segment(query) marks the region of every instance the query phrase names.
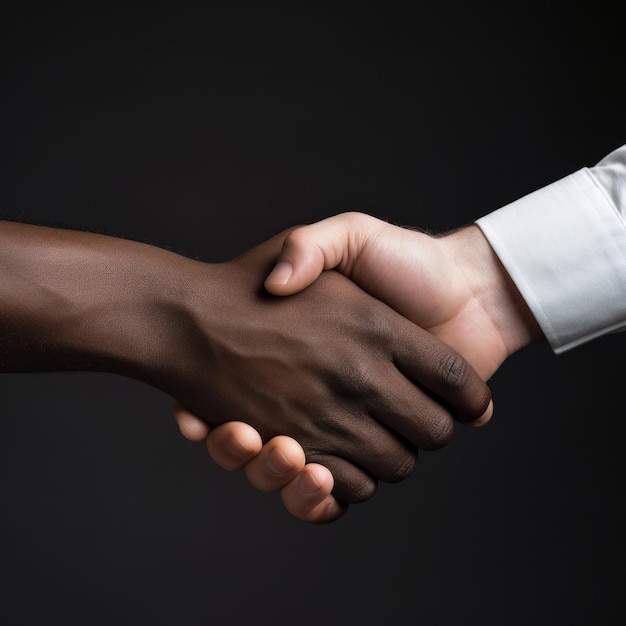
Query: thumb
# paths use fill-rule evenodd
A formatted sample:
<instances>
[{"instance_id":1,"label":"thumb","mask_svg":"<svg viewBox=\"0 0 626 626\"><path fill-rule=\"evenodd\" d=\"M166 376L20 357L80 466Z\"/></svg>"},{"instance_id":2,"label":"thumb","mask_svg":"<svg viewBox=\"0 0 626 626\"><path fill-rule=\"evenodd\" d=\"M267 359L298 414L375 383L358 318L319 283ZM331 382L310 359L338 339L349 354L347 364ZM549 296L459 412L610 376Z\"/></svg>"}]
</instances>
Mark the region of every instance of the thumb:
<instances>
[{"instance_id":1,"label":"thumb","mask_svg":"<svg viewBox=\"0 0 626 626\"><path fill-rule=\"evenodd\" d=\"M284 296L296 293L313 283L325 269L331 269L340 265L348 253L348 230L341 214L307 226L296 228L285 239L275 266L266 279L264 285L271 294Z\"/></svg>"}]
</instances>

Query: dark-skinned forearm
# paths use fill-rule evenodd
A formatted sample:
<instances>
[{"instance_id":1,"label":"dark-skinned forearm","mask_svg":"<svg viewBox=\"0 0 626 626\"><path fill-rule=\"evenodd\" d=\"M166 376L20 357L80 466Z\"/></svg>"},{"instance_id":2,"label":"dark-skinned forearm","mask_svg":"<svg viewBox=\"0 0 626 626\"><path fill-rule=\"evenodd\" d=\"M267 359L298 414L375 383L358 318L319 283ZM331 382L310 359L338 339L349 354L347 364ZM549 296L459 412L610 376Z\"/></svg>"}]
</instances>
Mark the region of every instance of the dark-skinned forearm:
<instances>
[{"instance_id":1,"label":"dark-skinned forearm","mask_svg":"<svg viewBox=\"0 0 626 626\"><path fill-rule=\"evenodd\" d=\"M0 372L65 371L108 371L146 380L151 377L170 340L170 318L185 299L185 274L181 266L195 262L154 246L105 235L0 221Z\"/></svg>"}]
</instances>

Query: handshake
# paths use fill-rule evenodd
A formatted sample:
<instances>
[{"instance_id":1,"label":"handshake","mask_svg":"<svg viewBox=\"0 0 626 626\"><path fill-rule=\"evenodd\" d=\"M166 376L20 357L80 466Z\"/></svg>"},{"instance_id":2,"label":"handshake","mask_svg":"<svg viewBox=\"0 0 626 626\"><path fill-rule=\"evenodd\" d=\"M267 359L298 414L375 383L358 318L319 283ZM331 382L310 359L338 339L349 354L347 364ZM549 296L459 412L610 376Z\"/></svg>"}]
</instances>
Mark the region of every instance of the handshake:
<instances>
[{"instance_id":1,"label":"handshake","mask_svg":"<svg viewBox=\"0 0 626 626\"><path fill-rule=\"evenodd\" d=\"M337 519L351 504L365 501L374 494L378 481L397 482L409 476L416 467L418 451L440 448L451 439L456 421L477 427L489 421L494 407L485 382L511 353L543 337L540 327L477 225L436 237L392 225L365 214L346 213L280 234L227 263L203 263L154 246L103 235L0 221L1 302L0 307L0 371L105 371L136 378L171 395L177 401L174 414L181 432L190 441L205 441L215 461L228 470L244 468L252 485L264 491L280 490L287 510L302 520L320 523Z\"/></svg>"},{"instance_id":2,"label":"handshake","mask_svg":"<svg viewBox=\"0 0 626 626\"><path fill-rule=\"evenodd\" d=\"M494 407L486 381L510 354L544 337L536 320L476 224L439 238L392 225L362 213L346 213L281 234L223 267L230 289L222 298L228 322L221 321L215 348L217 376L202 374L207 391L176 405L173 413L183 436L192 441L206 441L208 451L216 462L229 471L244 468L250 482L261 491L280 491L285 507L296 517L311 522L330 522L343 514L350 503L364 502L374 494L378 481L398 482L414 472L419 449L432 450L448 444L456 421L478 427L490 420ZM242 303L242 293L244 320L231 310L234 302ZM211 429L212 414L226 422Z\"/></svg>"},{"instance_id":3,"label":"handshake","mask_svg":"<svg viewBox=\"0 0 626 626\"><path fill-rule=\"evenodd\" d=\"M479 219L476 223L438 237L396 226L364 214L346 213L280 234L230 262L213 264L199 262L154 246L108 236L0 221L0 372L57 371L105 371L135 378L166 392L178 401L173 412L181 432L189 441L206 441L210 455L225 469L244 468L251 483L260 490L280 491L286 508L299 519L318 523L336 520L351 503L363 502L374 494L378 481L398 482L416 468L418 451L438 448L450 441L456 421L477 427L489 421L494 409L486 382L511 354L544 338L557 353L626 327L626 144L607 155L594 168L584 168Z\"/></svg>"}]
</instances>

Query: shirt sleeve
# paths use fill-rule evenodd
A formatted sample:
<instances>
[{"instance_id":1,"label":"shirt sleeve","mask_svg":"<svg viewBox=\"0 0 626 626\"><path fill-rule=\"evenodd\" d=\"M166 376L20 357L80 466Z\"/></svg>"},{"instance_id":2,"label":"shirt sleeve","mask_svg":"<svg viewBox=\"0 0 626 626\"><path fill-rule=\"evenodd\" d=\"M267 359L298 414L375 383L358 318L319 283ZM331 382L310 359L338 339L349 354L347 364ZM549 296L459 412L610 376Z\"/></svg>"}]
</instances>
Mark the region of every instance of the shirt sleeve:
<instances>
[{"instance_id":1,"label":"shirt sleeve","mask_svg":"<svg viewBox=\"0 0 626 626\"><path fill-rule=\"evenodd\" d=\"M476 221L532 311L554 351L560 353L610 332L626 329L626 148L626 144L609 154L593 167L580 169L570 175L480 218Z\"/></svg>"}]
</instances>

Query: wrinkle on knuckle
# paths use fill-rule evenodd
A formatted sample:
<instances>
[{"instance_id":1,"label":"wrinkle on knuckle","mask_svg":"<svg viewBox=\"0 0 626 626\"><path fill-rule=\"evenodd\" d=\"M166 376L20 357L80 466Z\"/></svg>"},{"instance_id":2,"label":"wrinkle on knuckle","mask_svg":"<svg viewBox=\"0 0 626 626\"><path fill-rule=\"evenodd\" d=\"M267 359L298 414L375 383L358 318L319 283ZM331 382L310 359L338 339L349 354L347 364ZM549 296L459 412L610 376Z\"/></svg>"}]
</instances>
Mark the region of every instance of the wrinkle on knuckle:
<instances>
[{"instance_id":1,"label":"wrinkle on knuckle","mask_svg":"<svg viewBox=\"0 0 626 626\"><path fill-rule=\"evenodd\" d=\"M396 483L407 478L415 469L417 462L417 451L408 448L394 437L393 441L388 441L376 444L368 449L369 471L381 481L389 483Z\"/></svg>"},{"instance_id":2,"label":"wrinkle on knuckle","mask_svg":"<svg viewBox=\"0 0 626 626\"><path fill-rule=\"evenodd\" d=\"M466 385L469 379L470 372L468 364L466 360L458 354L454 353L444 355L439 362L439 368L438 375L445 383L449 387L453 389L461 389Z\"/></svg>"},{"instance_id":3,"label":"wrinkle on knuckle","mask_svg":"<svg viewBox=\"0 0 626 626\"><path fill-rule=\"evenodd\" d=\"M396 454L393 465L387 478L387 482L396 483L406 479L413 473L417 465L417 454L406 451Z\"/></svg>"}]
</instances>

